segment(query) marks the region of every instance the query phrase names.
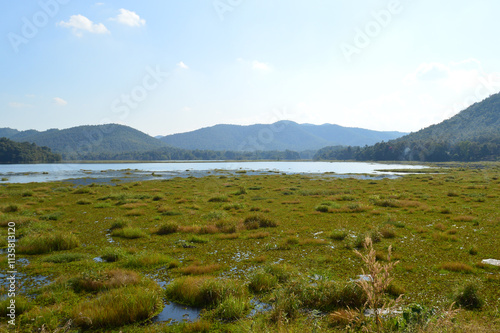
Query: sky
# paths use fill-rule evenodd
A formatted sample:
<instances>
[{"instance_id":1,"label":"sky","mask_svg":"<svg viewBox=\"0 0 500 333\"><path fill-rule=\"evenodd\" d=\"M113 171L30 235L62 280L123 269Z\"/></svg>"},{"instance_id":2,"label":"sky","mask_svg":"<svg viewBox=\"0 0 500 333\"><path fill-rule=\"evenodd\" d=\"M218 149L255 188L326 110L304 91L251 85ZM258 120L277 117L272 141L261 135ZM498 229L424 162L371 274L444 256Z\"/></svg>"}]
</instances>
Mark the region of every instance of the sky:
<instances>
[{"instance_id":1,"label":"sky","mask_svg":"<svg viewBox=\"0 0 500 333\"><path fill-rule=\"evenodd\" d=\"M219 124L245 125L290 120L300 123L322 124L327 123L378 130L413 132L451 117L468 106L500 91L500 45L498 41L500 2L495 0L417 0L148 0L142 1L24 0L20 1L3 1L0 5L0 127L42 130L111 123L128 125L153 136L179 133Z\"/></svg>"}]
</instances>

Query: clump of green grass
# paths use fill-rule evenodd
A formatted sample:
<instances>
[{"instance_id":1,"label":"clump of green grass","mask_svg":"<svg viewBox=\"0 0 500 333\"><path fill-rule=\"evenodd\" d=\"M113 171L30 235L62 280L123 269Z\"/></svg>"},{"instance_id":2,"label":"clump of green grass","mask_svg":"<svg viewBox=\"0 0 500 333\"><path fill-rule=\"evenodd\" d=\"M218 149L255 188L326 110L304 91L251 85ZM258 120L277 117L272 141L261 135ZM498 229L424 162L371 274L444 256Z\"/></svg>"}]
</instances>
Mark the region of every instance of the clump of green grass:
<instances>
[{"instance_id":1,"label":"clump of green grass","mask_svg":"<svg viewBox=\"0 0 500 333\"><path fill-rule=\"evenodd\" d=\"M85 258L85 255L80 253L57 253L59 254L54 254L43 258L42 260L43 262L62 263L67 263L77 261L79 261Z\"/></svg>"},{"instance_id":2,"label":"clump of green grass","mask_svg":"<svg viewBox=\"0 0 500 333\"><path fill-rule=\"evenodd\" d=\"M385 226L379 230L379 232L383 238L390 239L395 238L396 236L396 232L394 229L387 226Z\"/></svg>"},{"instance_id":3,"label":"clump of green grass","mask_svg":"<svg viewBox=\"0 0 500 333\"><path fill-rule=\"evenodd\" d=\"M209 241L209 240L203 237L197 236L198 235L194 235L190 237L188 241L192 243L197 243L201 244L208 243Z\"/></svg>"},{"instance_id":4,"label":"clump of green grass","mask_svg":"<svg viewBox=\"0 0 500 333\"><path fill-rule=\"evenodd\" d=\"M482 298L479 294L476 285L471 282L461 288L455 296L455 301L457 305L464 308L468 310L480 309L483 306L484 302Z\"/></svg>"},{"instance_id":5,"label":"clump of green grass","mask_svg":"<svg viewBox=\"0 0 500 333\"><path fill-rule=\"evenodd\" d=\"M112 224L109 230L122 229L128 226L129 222L128 220L123 220L125 219L117 218Z\"/></svg>"},{"instance_id":6,"label":"clump of green grass","mask_svg":"<svg viewBox=\"0 0 500 333\"><path fill-rule=\"evenodd\" d=\"M154 266L165 265L170 268L178 267L179 265L178 261L167 256L156 252L140 252L130 256L126 257L126 259L122 262L123 267L135 269L138 268L149 267Z\"/></svg>"},{"instance_id":7,"label":"clump of green grass","mask_svg":"<svg viewBox=\"0 0 500 333\"><path fill-rule=\"evenodd\" d=\"M15 312L16 316L19 316L24 313L27 312L33 308L33 305L30 299L24 296L18 295L16 295L15 300ZM10 297L5 297L0 300L0 316L5 317L3 318L8 318L7 315L10 311L11 310L7 308L12 304L10 303L11 299Z\"/></svg>"},{"instance_id":8,"label":"clump of green grass","mask_svg":"<svg viewBox=\"0 0 500 333\"><path fill-rule=\"evenodd\" d=\"M216 195L218 196L214 196L208 199L208 202L228 202L230 201L227 195Z\"/></svg>"},{"instance_id":9,"label":"clump of green grass","mask_svg":"<svg viewBox=\"0 0 500 333\"><path fill-rule=\"evenodd\" d=\"M212 316L218 319L225 321L233 321L238 319L243 318L249 313L250 307L248 300L242 297L236 297L232 295L227 296L229 297L224 298L210 314Z\"/></svg>"},{"instance_id":10,"label":"clump of green grass","mask_svg":"<svg viewBox=\"0 0 500 333\"><path fill-rule=\"evenodd\" d=\"M235 222L226 220L219 220L221 221L217 221L215 225L216 227L220 232L229 234L234 233L237 231L237 227Z\"/></svg>"},{"instance_id":11,"label":"clump of green grass","mask_svg":"<svg viewBox=\"0 0 500 333\"><path fill-rule=\"evenodd\" d=\"M56 221L60 219L60 217L64 214L61 212L54 212L52 213L45 214L39 217L41 218L39 219L43 220Z\"/></svg>"},{"instance_id":12,"label":"clump of green grass","mask_svg":"<svg viewBox=\"0 0 500 333\"><path fill-rule=\"evenodd\" d=\"M279 289L275 292L274 299L274 303L272 304L272 308L269 315L269 320L272 322L284 322L295 319L298 315L300 309L302 305L302 301L299 296L292 291L286 286Z\"/></svg>"},{"instance_id":13,"label":"clump of green grass","mask_svg":"<svg viewBox=\"0 0 500 333\"><path fill-rule=\"evenodd\" d=\"M112 207L112 204L107 202L102 202L100 203L96 203L94 206L94 208L98 208L100 209L104 208L108 208Z\"/></svg>"},{"instance_id":14,"label":"clump of green grass","mask_svg":"<svg viewBox=\"0 0 500 333\"><path fill-rule=\"evenodd\" d=\"M100 258L107 262L114 262L118 261L123 258L126 257L126 253L122 248L111 247L104 249L103 253Z\"/></svg>"},{"instance_id":15,"label":"clump of green grass","mask_svg":"<svg viewBox=\"0 0 500 333\"><path fill-rule=\"evenodd\" d=\"M87 194L91 193L91 189L88 187L80 187L76 189L71 193L76 194Z\"/></svg>"},{"instance_id":16,"label":"clump of green grass","mask_svg":"<svg viewBox=\"0 0 500 333\"><path fill-rule=\"evenodd\" d=\"M83 328L90 329L94 329L123 326L150 318L162 307L162 303L158 293L158 287L151 284L144 286L129 286L118 289L111 290L101 294L96 298L90 300L86 300L75 306L72 312L72 316L76 325Z\"/></svg>"},{"instance_id":17,"label":"clump of green grass","mask_svg":"<svg viewBox=\"0 0 500 333\"><path fill-rule=\"evenodd\" d=\"M250 277L249 289L256 293L263 293L268 292L273 289L278 285L278 278L272 274L268 273L264 271L259 271Z\"/></svg>"},{"instance_id":18,"label":"clump of green grass","mask_svg":"<svg viewBox=\"0 0 500 333\"><path fill-rule=\"evenodd\" d=\"M348 232L344 230L335 230L330 233L329 238L333 239L334 240L341 241L343 240L347 237L348 233Z\"/></svg>"},{"instance_id":19,"label":"clump of green grass","mask_svg":"<svg viewBox=\"0 0 500 333\"><path fill-rule=\"evenodd\" d=\"M77 237L71 233L67 233L58 232L51 234L43 234L29 235L20 239L18 243L18 248L19 253L32 254L39 254L48 253L53 251L70 250L77 247L79 245L79 241Z\"/></svg>"},{"instance_id":20,"label":"clump of green grass","mask_svg":"<svg viewBox=\"0 0 500 333\"><path fill-rule=\"evenodd\" d=\"M88 199L81 199L76 202L76 203L80 205L88 205L92 204L92 201Z\"/></svg>"},{"instance_id":21,"label":"clump of green grass","mask_svg":"<svg viewBox=\"0 0 500 333\"><path fill-rule=\"evenodd\" d=\"M255 214L249 216L244 219L244 224L247 229L256 229L255 226L263 228L273 227L277 227L278 223L275 221L267 217L262 215Z\"/></svg>"},{"instance_id":22,"label":"clump of green grass","mask_svg":"<svg viewBox=\"0 0 500 333\"><path fill-rule=\"evenodd\" d=\"M137 272L120 269L115 269L104 273L98 272L83 273L78 277L70 279L70 284L75 292L97 292L106 289L114 289L129 285L135 285L141 282L141 278Z\"/></svg>"},{"instance_id":23,"label":"clump of green grass","mask_svg":"<svg viewBox=\"0 0 500 333\"><path fill-rule=\"evenodd\" d=\"M216 211L212 211L202 217L210 221L214 221L224 219L228 217L228 215L225 211L221 211L217 210Z\"/></svg>"},{"instance_id":24,"label":"clump of green grass","mask_svg":"<svg viewBox=\"0 0 500 333\"><path fill-rule=\"evenodd\" d=\"M34 192L30 190L26 190L22 192L21 195L23 197L32 197L34 194Z\"/></svg>"},{"instance_id":25,"label":"clump of green grass","mask_svg":"<svg viewBox=\"0 0 500 333\"><path fill-rule=\"evenodd\" d=\"M178 231L179 227L179 225L175 222L170 221L165 224L161 225L156 232L156 234L161 235L166 235L174 233Z\"/></svg>"},{"instance_id":26,"label":"clump of green grass","mask_svg":"<svg viewBox=\"0 0 500 333\"><path fill-rule=\"evenodd\" d=\"M136 227L126 227L122 229L114 229L111 234L112 236L124 238L129 239L135 239L145 237L149 236L148 235L144 230Z\"/></svg>"},{"instance_id":27,"label":"clump of green grass","mask_svg":"<svg viewBox=\"0 0 500 333\"><path fill-rule=\"evenodd\" d=\"M199 277L188 276L175 279L172 283L168 285L165 292L168 299L170 299L186 305L200 307L210 307L220 303L229 296L238 297L242 297L246 296L246 290L240 282L234 280L224 279L215 279L217 278L203 276Z\"/></svg>"},{"instance_id":28,"label":"clump of green grass","mask_svg":"<svg viewBox=\"0 0 500 333\"><path fill-rule=\"evenodd\" d=\"M2 210L5 213L14 213L18 211L19 210L19 206L15 204L8 204L8 205L3 207Z\"/></svg>"}]
</instances>

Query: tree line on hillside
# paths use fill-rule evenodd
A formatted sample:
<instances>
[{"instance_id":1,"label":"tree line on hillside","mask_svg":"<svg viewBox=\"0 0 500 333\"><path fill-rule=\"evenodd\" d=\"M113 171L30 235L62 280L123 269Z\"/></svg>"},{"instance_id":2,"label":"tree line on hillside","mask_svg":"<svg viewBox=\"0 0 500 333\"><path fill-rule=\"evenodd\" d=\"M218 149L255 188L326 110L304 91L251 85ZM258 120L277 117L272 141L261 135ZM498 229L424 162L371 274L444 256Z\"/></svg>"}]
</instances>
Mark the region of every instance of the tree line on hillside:
<instances>
[{"instance_id":1,"label":"tree line on hillside","mask_svg":"<svg viewBox=\"0 0 500 333\"><path fill-rule=\"evenodd\" d=\"M154 150L142 152L123 152L119 153L103 152L93 152L73 154L67 154L63 153L64 160L131 160L150 161L173 160L296 160L301 159L300 153L288 150L284 151L250 151L246 152L224 151L202 150L190 150L168 147Z\"/></svg>"},{"instance_id":2,"label":"tree line on hillside","mask_svg":"<svg viewBox=\"0 0 500 333\"><path fill-rule=\"evenodd\" d=\"M24 142L15 142L6 138L0 138L0 163L10 163L14 164L25 163L52 163L61 161L61 155L52 153L50 148L46 147L40 147L32 143Z\"/></svg>"},{"instance_id":3,"label":"tree line on hillside","mask_svg":"<svg viewBox=\"0 0 500 333\"><path fill-rule=\"evenodd\" d=\"M346 160L369 161L420 161L435 162L458 161L468 162L473 161L494 161L499 159L500 153L500 136L478 138L473 141L461 141L456 143L452 143L448 141L432 140L412 141L410 142L399 140L378 143L372 146L358 147L326 147L318 151L313 159L316 160Z\"/></svg>"}]
</instances>

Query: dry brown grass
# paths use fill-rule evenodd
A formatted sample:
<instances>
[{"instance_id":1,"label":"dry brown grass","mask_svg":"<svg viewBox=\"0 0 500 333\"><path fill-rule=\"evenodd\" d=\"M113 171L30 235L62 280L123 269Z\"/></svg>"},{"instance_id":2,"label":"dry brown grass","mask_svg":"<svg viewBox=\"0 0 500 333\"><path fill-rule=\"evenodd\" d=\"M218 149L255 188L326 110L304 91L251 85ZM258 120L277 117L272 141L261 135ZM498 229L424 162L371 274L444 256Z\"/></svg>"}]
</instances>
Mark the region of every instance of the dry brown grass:
<instances>
[{"instance_id":1,"label":"dry brown grass","mask_svg":"<svg viewBox=\"0 0 500 333\"><path fill-rule=\"evenodd\" d=\"M262 239L267 237L271 234L268 232L254 232L256 233L251 233L247 235L246 234L246 238L251 239Z\"/></svg>"},{"instance_id":2,"label":"dry brown grass","mask_svg":"<svg viewBox=\"0 0 500 333\"><path fill-rule=\"evenodd\" d=\"M219 264L213 264L201 266L196 264L192 264L194 265L186 266L188 267L179 268L179 272L185 275L201 275L208 274L221 270L223 266Z\"/></svg>"},{"instance_id":3,"label":"dry brown grass","mask_svg":"<svg viewBox=\"0 0 500 333\"><path fill-rule=\"evenodd\" d=\"M463 263L457 262L446 262L448 263L443 263L438 267L441 269L447 270L449 271L456 272L471 273L474 269L469 265Z\"/></svg>"},{"instance_id":4,"label":"dry brown grass","mask_svg":"<svg viewBox=\"0 0 500 333\"><path fill-rule=\"evenodd\" d=\"M148 205L145 203L127 203L123 205L121 205L122 208L129 209L134 209L142 207L146 207Z\"/></svg>"},{"instance_id":5,"label":"dry brown grass","mask_svg":"<svg viewBox=\"0 0 500 333\"><path fill-rule=\"evenodd\" d=\"M475 220L476 218L477 217L466 215L461 215L459 216L453 217L452 220L458 222L470 222Z\"/></svg>"}]
</instances>

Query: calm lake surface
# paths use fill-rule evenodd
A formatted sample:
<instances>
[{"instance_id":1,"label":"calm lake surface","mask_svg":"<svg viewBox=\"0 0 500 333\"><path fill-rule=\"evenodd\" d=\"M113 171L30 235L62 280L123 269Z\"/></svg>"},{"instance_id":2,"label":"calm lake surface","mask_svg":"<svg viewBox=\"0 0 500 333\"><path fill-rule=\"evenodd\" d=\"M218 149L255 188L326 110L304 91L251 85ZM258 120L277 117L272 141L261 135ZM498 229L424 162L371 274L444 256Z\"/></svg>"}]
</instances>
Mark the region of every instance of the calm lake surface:
<instances>
[{"instance_id":1,"label":"calm lake surface","mask_svg":"<svg viewBox=\"0 0 500 333\"><path fill-rule=\"evenodd\" d=\"M418 169L425 168L425 166L397 164L387 164L352 162L273 161L257 162L201 162L185 161L175 162L170 161L166 162L140 163L96 163L74 164L69 163L57 164L20 164L0 165L0 183L16 183L62 181L70 181L74 183L83 184L95 182L107 182L118 179L128 181L159 179L166 179L176 177L202 177L208 175L243 173L250 174L267 174L271 173L290 174L326 174L339 177L345 177L349 175L358 175L362 178L371 177L397 177L397 173L382 170L399 169Z\"/></svg>"}]
</instances>

